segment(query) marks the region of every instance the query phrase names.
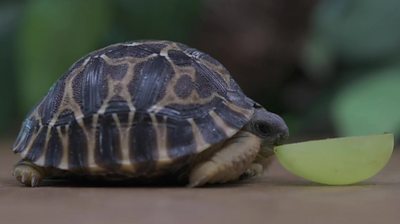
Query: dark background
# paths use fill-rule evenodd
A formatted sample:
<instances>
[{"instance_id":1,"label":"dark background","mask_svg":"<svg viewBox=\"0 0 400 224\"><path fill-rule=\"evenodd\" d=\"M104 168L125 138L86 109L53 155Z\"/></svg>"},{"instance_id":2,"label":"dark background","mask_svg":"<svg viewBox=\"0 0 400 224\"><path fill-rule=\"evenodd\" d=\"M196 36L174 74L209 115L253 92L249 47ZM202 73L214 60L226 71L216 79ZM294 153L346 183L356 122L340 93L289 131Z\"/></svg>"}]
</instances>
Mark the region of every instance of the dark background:
<instances>
[{"instance_id":1,"label":"dark background","mask_svg":"<svg viewBox=\"0 0 400 224\"><path fill-rule=\"evenodd\" d=\"M139 39L166 39L185 43L208 53L224 64L244 90L247 95L263 104L268 110L281 114L288 123L293 140L392 132L400 133L400 1L394 0L299 0L295 1L283 0L136 0L98 0L94 1L70 0L2 1L0 4L0 138L13 140L25 114L42 98L52 84L74 61L91 51L113 43Z\"/></svg>"}]
</instances>

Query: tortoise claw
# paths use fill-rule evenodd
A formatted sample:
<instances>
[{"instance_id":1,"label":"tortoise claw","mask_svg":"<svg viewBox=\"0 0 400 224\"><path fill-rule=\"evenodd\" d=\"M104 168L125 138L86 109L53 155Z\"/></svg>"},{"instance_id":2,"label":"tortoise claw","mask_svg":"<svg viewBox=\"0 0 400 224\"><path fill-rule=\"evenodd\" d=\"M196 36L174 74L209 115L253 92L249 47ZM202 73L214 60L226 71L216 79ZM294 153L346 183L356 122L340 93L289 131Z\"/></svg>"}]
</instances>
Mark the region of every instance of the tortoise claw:
<instances>
[{"instance_id":1,"label":"tortoise claw","mask_svg":"<svg viewBox=\"0 0 400 224\"><path fill-rule=\"evenodd\" d=\"M31 177L31 187L37 187L38 186L40 182L40 178L34 175L34 176Z\"/></svg>"},{"instance_id":2,"label":"tortoise claw","mask_svg":"<svg viewBox=\"0 0 400 224\"><path fill-rule=\"evenodd\" d=\"M241 179L244 179L254 177L262 176L264 172L264 169L262 165L258 163L254 163L242 174Z\"/></svg>"}]
</instances>

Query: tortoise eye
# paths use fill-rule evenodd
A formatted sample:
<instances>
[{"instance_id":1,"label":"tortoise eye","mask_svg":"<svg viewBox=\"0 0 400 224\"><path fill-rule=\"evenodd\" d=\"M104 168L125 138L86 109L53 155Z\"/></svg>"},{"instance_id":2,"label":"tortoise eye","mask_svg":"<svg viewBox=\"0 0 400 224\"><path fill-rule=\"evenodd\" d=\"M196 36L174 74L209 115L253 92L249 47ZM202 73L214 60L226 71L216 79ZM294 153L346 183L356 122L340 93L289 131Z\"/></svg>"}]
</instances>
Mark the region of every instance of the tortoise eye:
<instances>
[{"instance_id":1,"label":"tortoise eye","mask_svg":"<svg viewBox=\"0 0 400 224\"><path fill-rule=\"evenodd\" d=\"M270 125L266 123L260 122L258 123L256 123L255 126L256 131L262 135L265 136L271 135L271 134L273 130L272 130Z\"/></svg>"}]
</instances>

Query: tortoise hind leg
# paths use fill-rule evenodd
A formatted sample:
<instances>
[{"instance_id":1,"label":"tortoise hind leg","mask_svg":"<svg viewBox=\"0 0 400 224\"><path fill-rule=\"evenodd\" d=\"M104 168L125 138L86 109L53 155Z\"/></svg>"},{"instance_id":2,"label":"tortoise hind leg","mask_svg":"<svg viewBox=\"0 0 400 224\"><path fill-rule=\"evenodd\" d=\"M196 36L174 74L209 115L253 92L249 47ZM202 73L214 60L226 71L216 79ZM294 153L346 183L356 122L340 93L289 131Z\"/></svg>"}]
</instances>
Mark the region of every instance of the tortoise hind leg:
<instances>
[{"instance_id":1,"label":"tortoise hind leg","mask_svg":"<svg viewBox=\"0 0 400 224\"><path fill-rule=\"evenodd\" d=\"M261 142L260 138L246 131L241 131L230 139L228 139L219 149L208 149L196 159L194 167L191 170L189 176L189 187L195 187L200 186L208 183L212 184L217 183L223 183L239 179L252 165L256 157L260 150L260 146Z\"/></svg>"},{"instance_id":2,"label":"tortoise hind leg","mask_svg":"<svg viewBox=\"0 0 400 224\"><path fill-rule=\"evenodd\" d=\"M45 177L45 173L43 168L39 167L31 162L24 160L22 160L16 164L13 171L13 176L15 176L18 181L26 186L35 187L39 186L39 185L44 177Z\"/></svg>"}]
</instances>

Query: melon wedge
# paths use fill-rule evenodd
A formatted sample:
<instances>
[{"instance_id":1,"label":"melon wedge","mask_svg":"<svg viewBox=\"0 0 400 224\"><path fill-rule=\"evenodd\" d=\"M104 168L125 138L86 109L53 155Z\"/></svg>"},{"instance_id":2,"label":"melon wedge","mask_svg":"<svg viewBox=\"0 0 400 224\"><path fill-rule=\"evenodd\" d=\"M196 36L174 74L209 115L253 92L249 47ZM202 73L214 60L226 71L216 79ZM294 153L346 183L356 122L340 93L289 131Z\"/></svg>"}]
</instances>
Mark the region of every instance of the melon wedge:
<instances>
[{"instance_id":1,"label":"melon wedge","mask_svg":"<svg viewBox=\"0 0 400 224\"><path fill-rule=\"evenodd\" d=\"M381 135L372 135L368 136L339 138L311 141L283 145L275 147L274 151L279 161L284 168L293 174L318 183L330 185L347 185L357 183L367 179L377 174L388 162L394 149L394 138L393 134L383 134Z\"/></svg>"}]
</instances>

